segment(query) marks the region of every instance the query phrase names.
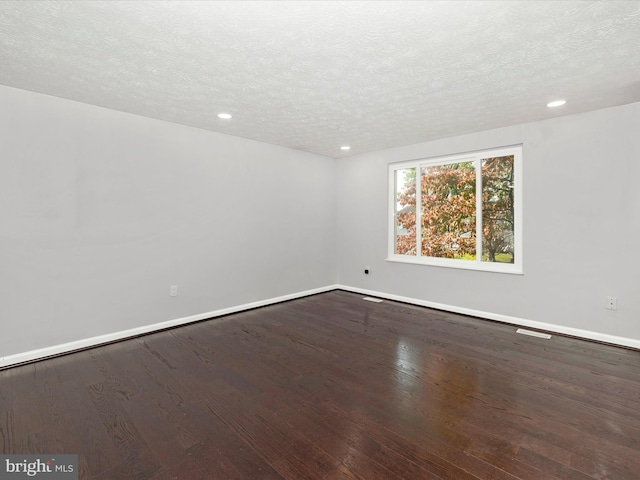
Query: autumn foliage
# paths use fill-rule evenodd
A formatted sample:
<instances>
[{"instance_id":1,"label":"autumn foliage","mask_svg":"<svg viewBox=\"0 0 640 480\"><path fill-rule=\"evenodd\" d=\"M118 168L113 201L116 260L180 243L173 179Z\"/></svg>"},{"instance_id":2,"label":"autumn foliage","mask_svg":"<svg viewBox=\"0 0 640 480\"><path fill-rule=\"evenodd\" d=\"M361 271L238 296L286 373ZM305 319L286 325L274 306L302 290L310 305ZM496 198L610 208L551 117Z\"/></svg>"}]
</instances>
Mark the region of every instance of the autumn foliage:
<instances>
[{"instance_id":1,"label":"autumn foliage","mask_svg":"<svg viewBox=\"0 0 640 480\"><path fill-rule=\"evenodd\" d=\"M442 165L421 167L420 172L421 198L421 255L442 258L476 258L476 169L472 162L462 162ZM482 165L482 240L483 260L492 262L499 261L513 261L513 156L484 159ZM396 199L400 208L397 214L397 223L404 233L396 235L396 254L416 255L416 168L404 171L404 188L399 191Z\"/></svg>"}]
</instances>

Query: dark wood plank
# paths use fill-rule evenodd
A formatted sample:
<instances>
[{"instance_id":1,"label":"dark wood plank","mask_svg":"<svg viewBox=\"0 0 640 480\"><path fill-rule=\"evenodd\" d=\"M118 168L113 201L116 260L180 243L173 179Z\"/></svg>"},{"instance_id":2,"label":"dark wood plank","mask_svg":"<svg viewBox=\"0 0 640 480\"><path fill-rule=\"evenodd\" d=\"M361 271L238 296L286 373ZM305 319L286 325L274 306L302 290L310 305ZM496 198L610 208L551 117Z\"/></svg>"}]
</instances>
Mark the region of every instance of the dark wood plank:
<instances>
[{"instance_id":1,"label":"dark wood plank","mask_svg":"<svg viewBox=\"0 0 640 480\"><path fill-rule=\"evenodd\" d=\"M514 326L388 301L377 304L362 301L361 296L341 291L333 291L10 369L0 372L0 448L3 453L79 453L81 479L91 480L126 479L162 480L182 478L239 480L360 479L552 480L635 479L640 468L640 352L558 336L545 340L516 335Z\"/></svg>"},{"instance_id":2,"label":"dark wood plank","mask_svg":"<svg viewBox=\"0 0 640 480\"><path fill-rule=\"evenodd\" d=\"M120 463L117 467L122 473L123 477L135 480L147 479L158 473L161 469L152 454L150 447L138 430L136 419L130 418L117 396L122 392L118 390L110 390L102 382L88 386L89 394L112 442L118 450ZM139 424L144 427L144 423Z\"/></svg>"}]
</instances>

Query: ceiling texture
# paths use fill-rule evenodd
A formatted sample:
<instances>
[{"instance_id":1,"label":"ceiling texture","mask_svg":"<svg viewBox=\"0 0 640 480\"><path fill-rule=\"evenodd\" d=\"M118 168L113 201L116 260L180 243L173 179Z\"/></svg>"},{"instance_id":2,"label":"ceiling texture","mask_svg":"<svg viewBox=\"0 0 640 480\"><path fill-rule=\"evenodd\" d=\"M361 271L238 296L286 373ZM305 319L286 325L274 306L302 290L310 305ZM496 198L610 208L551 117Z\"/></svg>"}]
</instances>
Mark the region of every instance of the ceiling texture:
<instances>
[{"instance_id":1,"label":"ceiling texture","mask_svg":"<svg viewBox=\"0 0 640 480\"><path fill-rule=\"evenodd\" d=\"M640 101L640 1L239 1L4 1L0 1L0 84L145 116L338 158L376 150ZM561 98L568 100L565 106L550 110L545 103ZM219 111L233 114L231 121L217 118ZM351 145L351 151L340 151L340 145Z\"/></svg>"}]
</instances>

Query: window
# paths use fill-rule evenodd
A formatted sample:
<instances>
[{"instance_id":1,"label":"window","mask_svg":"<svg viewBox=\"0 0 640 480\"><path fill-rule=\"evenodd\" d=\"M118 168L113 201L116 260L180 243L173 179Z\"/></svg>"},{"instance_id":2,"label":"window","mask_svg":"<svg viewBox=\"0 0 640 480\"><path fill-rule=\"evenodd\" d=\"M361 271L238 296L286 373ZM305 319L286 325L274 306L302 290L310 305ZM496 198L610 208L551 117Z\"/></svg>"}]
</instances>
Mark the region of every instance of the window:
<instances>
[{"instance_id":1,"label":"window","mask_svg":"<svg viewBox=\"0 0 640 480\"><path fill-rule=\"evenodd\" d=\"M389 260L395 261L509 273L522 273L522 147L517 146L389 165Z\"/></svg>"}]
</instances>

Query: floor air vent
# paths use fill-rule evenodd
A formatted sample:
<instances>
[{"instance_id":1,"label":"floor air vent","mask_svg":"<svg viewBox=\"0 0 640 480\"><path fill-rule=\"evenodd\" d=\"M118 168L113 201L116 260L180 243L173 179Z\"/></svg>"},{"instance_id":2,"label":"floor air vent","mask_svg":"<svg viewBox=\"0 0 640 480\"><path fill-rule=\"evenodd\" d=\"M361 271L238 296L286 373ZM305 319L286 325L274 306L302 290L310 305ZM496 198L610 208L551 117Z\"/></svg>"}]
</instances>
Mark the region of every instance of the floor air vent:
<instances>
[{"instance_id":1,"label":"floor air vent","mask_svg":"<svg viewBox=\"0 0 640 480\"><path fill-rule=\"evenodd\" d=\"M370 297L363 297L363 300L376 303L380 303L384 301L381 299Z\"/></svg>"},{"instance_id":2,"label":"floor air vent","mask_svg":"<svg viewBox=\"0 0 640 480\"><path fill-rule=\"evenodd\" d=\"M551 338L551 335L539 332L523 329L520 328L516 330L516 333L532 336L540 338L549 339Z\"/></svg>"}]
</instances>

